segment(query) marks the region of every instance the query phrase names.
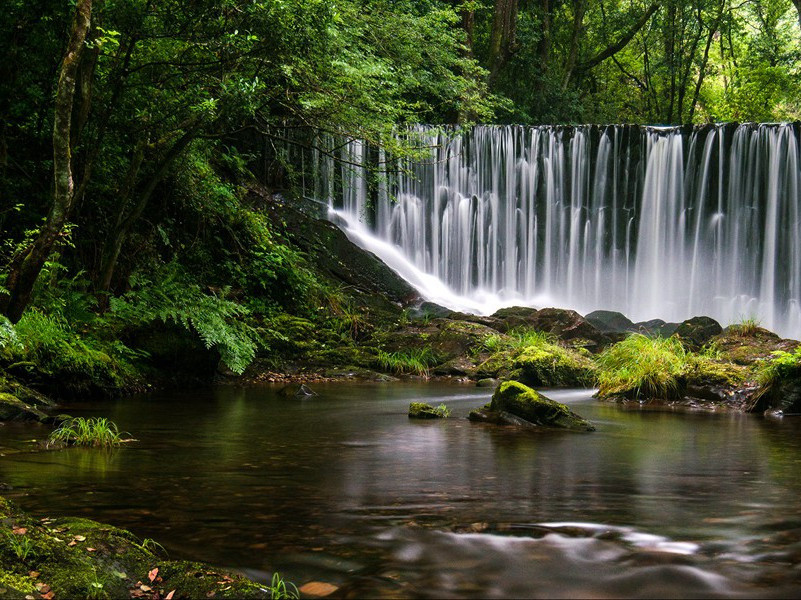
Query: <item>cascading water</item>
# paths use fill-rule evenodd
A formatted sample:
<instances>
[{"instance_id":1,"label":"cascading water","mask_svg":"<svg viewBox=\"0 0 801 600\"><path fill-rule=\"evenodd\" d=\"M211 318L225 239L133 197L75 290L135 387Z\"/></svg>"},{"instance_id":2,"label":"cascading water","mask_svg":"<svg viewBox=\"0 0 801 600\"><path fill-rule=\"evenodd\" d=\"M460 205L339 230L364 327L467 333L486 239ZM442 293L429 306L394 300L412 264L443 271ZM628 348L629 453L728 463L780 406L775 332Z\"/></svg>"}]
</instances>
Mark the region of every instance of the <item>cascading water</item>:
<instances>
[{"instance_id":1,"label":"cascading water","mask_svg":"<svg viewBox=\"0 0 801 600\"><path fill-rule=\"evenodd\" d=\"M622 126L542 127L500 126L475 127L465 133L418 126L410 132L431 149L430 159L396 165L386 177L376 177L359 164L387 165L383 154L358 141L330 145L331 152L315 156L317 197L326 197L358 242L385 259L433 301L462 310L489 313L506 304L571 307L583 312L599 309L619 310L634 320L654 318L676 321L704 313L726 323L754 316L765 326L787 335L801 335L801 165L798 126L790 124L708 126L694 129Z\"/></svg>"}]
</instances>

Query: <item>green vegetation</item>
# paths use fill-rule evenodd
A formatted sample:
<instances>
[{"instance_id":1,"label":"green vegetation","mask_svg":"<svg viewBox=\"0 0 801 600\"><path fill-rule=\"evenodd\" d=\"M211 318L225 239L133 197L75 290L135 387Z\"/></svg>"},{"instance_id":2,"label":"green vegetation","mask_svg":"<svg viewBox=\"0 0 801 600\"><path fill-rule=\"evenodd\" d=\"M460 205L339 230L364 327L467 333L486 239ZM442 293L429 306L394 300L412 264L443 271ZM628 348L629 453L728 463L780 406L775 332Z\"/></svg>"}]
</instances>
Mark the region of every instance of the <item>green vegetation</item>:
<instances>
[{"instance_id":1,"label":"green vegetation","mask_svg":"<svg viewBox=\"0 0 801 600\"><path fill-rule=\"evenodd\" d=\"M33 544L29 538L15 533L6 533L4 543L11 549L18 559L24 562L37 555Z\"/></svg>"},{"instance_id":2,"label":"green vegetation","mask_svg":"<svg viewBox=\"0 0 801 600\"><path fill-rule=\"evenodd\" d=\"M603 352L598 358L597 382L600 396L610 396L619 394L660 399L669 399L677 396L680 390L680 378L684 375L687 364L687 353L679 340L675 338L651 338L635 333Z\"/></svg>"},{"instance_id":3,"label":"green vegetation","mask_svg":"<svg viewBox=\"0 0 801 600\"><path fill-rule=\"evenodd\" d=\"M399 374L411 374L428 377L431 366L435 365L438 361L436 355L432 349L428 347L422 348L415 348L393 352L378 351L376 362L377 367L382 370Z\"/></svg>"},{"instance_id":4,"label":"green vegetation","mask_svg":"<svg viewBox=\"0 0 801 600\"><path fill-rule=\"evenodd\" d=\"M801 375L801 346L792 352L780 351L772 352L773 358L762 362L759 368L756 380L760 388L760 395L767 393L775 384L784 379Z\"/></svg>"},{"instance_id":5,"label":"green vegetation","mask_svg":"<svg viewBox=\"0 0 801 600\"><path fill-rule=\"evenodd\" d=\"M293 600L301 597L296 586L290 582L289 584L282 578L278 572L275 572L272 577L269 588L268 588L271 600Z\"/></svg>"},{"instance_id":6,"label":"green vegetation","mask_svg":"<svg viewBox=\"0 0 801 600\"><path fill-rule=\"evenodd\" d=\"M730 324L730 328L731 332L741 337L750 337L756 334L760 329L761 324L759 320L753 317L749 317L747 318L742 318L739 322Z\"/></svg>"},{"instance_id":7,"label":"green vegetation","mask_svg":"<svg viewBox=\"0 0 801 600\"><path fill-rule=\"evenodd\" d=\"M450 410L443 402L436 407L435 407L430 404L422 402L412 402L410 404L408 414L409 418L424 419L429 419L448 418L451 414Z\"/></svg>"},{"instance_id":8,"label":"green vegetation","mask_svg":"<svg viewBox=\"0 0 801 600\"><path fill-rule=\"evenodd\" d=\"M122 444L122 437L118 429L117 425L105 418L90 418L76 417L63 422L52 432L49 438L49 444L60 444L77 446L111 448Z\"/></svg>"}]
</instances>

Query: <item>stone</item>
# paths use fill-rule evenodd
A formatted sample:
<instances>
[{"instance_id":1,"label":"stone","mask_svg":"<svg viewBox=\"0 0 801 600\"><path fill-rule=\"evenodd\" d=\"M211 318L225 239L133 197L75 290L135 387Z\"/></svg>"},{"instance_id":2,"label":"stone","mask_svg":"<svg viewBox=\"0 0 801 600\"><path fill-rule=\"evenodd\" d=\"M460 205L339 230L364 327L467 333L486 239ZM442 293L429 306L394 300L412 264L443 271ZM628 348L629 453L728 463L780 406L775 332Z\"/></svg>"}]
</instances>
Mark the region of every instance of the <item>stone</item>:
<instances>
[{"instance_id":1,"label":"stone","mask_svg":"<svg viewBox=\"0 0 801 600\"><path fill-rule=\"evenodd\" d=\"M411 402L409 408L408 417L416 419L432 419L445 418L447 414L446 410L421 402Z\"/></svg>"},{"instance_id":2,"label":"stone","mask_svg":"<svg viewBox=\"0 0 801 600\"><path fill-rule=\"evenodd\" d=\"M712 318L705 316L697 316L684 321L678 326L673 335L677 336L686 345L692 349L698 349L702 347L715 336L723 332L723 330L720 324Z\"/></svg>"},{"instance_id":3,"label":"stone","mask_svg":"<svg viewBox=\"0 0 801 600\"><path fill-rule=\"evenodd\" d=\"M42 422L48 419L47 415L37 408L24 402L13 395L8 393L0 393L0 421L37 421Z\"/></svg>"},{"instance_id":4,"label":"stone","mask_svg":"<svg viewBox=\"0 0 801 600\"><path fill-rule=\"evenodd\" d=\"M498 384L498 380L494 378L485 378L477 380L476 384L477 387L496 387Z\"/></svg>"},{"instance_id":5,"label":"stone","mask_svg":"<svg viewBox=\"0 0 801 600\"><path fill-rule=\"evenodd\" d=\"M593 384L595 365L591 360L575 351L552 345L525 347L514 360L513 365L515 378L527 385L537 387L587 387Z\"/></svg>"},{"instance_id":6,"label":"stone","mask_svg":"<svg viewBox=\"0 0 801 600\"><path fill-rule=\"evenodd\" d=\"M318 394L305 384L289 384L278 391L278 395L282 397L293 397L300 398L314 396Z\"/></svg>"},{"instance_id":7,"label":"stone","mask_svg":"<svg viewBox=\"0 0 801 600\"><path fill-rule=\"evenodd\" d=\"M589 323L603 333L619 333L636 332L637 328L633 322L620 312L604 310L597 310L588 314L584 317Z\"/></svg>"},{"instance_id":8,"label":"stone","mask_svg":"<svg viewBox=\"0 0 801 600\"><path fill-rule=\"evenodd\" d=\"M679 324L677 323L668 323L661 319L651 319L651 320L640 322L634 324L637 332L650 337L667 337L672 336Z\"/></svg>"},{"instance_id":9,"label":"stone","mask_svg":"<svg viewBox=\"0 0 801 600\"><path fill-rule=\"evenodd\" d=\"M453 314L452 310L432 302L425 301L418 305L408 309L408 314L411 319L442 318L449 318Z\"/></svg>"},{"instance_id":10,"label":"stone","mask_svg":"<svg viewBox=\"0 0 801 600\"><path fill-rule=\"evenodd\" d=\"M484 422L567 429L579 431L594 431L595 427L589 422L569 409L566 405L554 401L523 384L515 381L508 381L500 384L496 390L490 403L481 409L471 412L469 416L471 420Z\"/></svg>"},{"instance_id":11,"label":"stone","mask_svg":"<svg viewBox=\"0 0 801 600\"><path fill-rule=\"evenodd\" d=\"M531 307L514 306L500 309L494 313L491 317L496 320L500 331L503 332L522 327L534 328L535 321L538 310Z\"/></svg>"}]
</instances>

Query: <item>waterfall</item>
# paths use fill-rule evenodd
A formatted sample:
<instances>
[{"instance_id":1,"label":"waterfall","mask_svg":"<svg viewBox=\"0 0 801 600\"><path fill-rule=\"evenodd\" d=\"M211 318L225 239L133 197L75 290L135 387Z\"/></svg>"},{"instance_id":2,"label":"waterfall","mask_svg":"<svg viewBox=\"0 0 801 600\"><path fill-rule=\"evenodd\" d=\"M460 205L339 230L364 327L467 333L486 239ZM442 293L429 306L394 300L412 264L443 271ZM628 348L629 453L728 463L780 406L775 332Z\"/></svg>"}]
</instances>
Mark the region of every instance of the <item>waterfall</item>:
<instances>
[{"instance_id":1,"label":"waterfall","mask_svg":"<svg viewBox=\"0 0 801 600\"><path fill-rule=\"evenodd\" d=\"M723 125L673 128L626 126L479 126L466 131L419 126L403 132L431 151L424 159L393 161L359 141L324 140L331 152L315 152L315 194L328 199L355 237L378 254L391 250L394 268L413 278L424 296L455 308L485 313L512 304L570 307L584 313L597 309L619 310L635 321L658 318L674 322L705 313L726 324L750 317L785 335L801 336L801 164L797 124Z\"/></svg>"}]
</instances>

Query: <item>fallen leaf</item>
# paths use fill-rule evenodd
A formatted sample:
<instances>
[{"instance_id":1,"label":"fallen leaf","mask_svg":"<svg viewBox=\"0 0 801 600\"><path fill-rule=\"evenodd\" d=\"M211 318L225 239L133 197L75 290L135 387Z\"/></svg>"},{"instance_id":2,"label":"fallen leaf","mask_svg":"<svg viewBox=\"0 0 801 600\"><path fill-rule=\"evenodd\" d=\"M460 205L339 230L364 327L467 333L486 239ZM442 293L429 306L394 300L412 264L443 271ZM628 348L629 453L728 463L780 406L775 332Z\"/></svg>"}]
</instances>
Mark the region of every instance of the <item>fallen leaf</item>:
<instances>
[{"instance_id":1,"label":"fallen leaf","mask_svg":"<svg viewBox=\"0 0 801 600\"><path fill-rule=\"evenodd\" d=\"M77 544L77 543L74 539L67 544L67 545L71 547L76 546Z\"/></svg>"},{"instance_id":2,"label":"fallen leaf","mask_svg":"<svg viewBox=\"0 0 801 600\"><path fill-rule=\"evenodd\" d=\"M329 595L338 590L338 587L329 583L316 581L312 581L307 583L300 587L299 591L304 594L316 597L324 597Z\"/></svg>"},{"instance_id":3,"label":"fallen leaf","mask_svg":"<svg viewBox=\"0 0 801 600\"><path fill-rule=\"evenodd\" d=\"M157 567L148 572L148 578L151 583L154 581L158 574L159 570Z\"/></svg>"},{"instance_id":4,"label":"fallen leaf","mask_svg":"<svg viewBox=\"0 0 801 600\"><path fill-rule=\"evenodd\" d=\"M95 548L91 547L87 547L86 550L88 552L95 552L96 550Z\"/></svg>"},{"instance_id":5,"label":"fallen leaf","mask_svg":"<svg viewBox=\"0 0 801 600\"><path fill-rule=\"evenodd\" d=\"M140 586L140 589L145 592L149 592L153 589L149 586L143 584L143 585Z\"/></svg>"},{"instance_id":6,"label":"fallen leaf","mask_svg":"<svg viewBox=\"0 0 801 600\"><path fill-rule=\"evenodd\" d=\"M177 590L172 590L165 596L164 600L172 600L175 592Z\"/></svg>"},{"instance_id":7,"label":"fallen leaf","mask_svg":"<svg viewBox=\"0 0 801 600\"><path fill-rule=\"evenodd\" d=\"M54 591L50 591L42 595L42 598L45 600L51 600L55 597L55 593Z\"/></svg>"},{"instance_id":8,"label":"fallen leaf","mask_svg":"<svg viewBox=\"0 0 801 600\"><path fill-rule=\"evenodd\" d=\"M36 589L41 593L43 594L47 593L51 591L51 587L48 584L39 582L35 585Z\"/></svg>"},{"instance_id":9,"label":"fallen leaf","mask_svg":"<svg viewBox=\"0 0 801 600\"><path fill-rule=\"evenodd\" d=\"M86 537L81 535L75 535L73 538L74 540L78 542L82 542L86 540Z\"/></svg>"},{"instance_id":10,"label":"fallen leaf","mask_svg":"<svg viewBox=\"0 0 801 600\"><path fill-rule=\"evenodd\" d=\"M29 577L32 577L30 578L35 579L39 577L40 575L40 573L36 571L33 571L29 572Z\"/></svg>"},{"instance_id":11,"label":"fallen leaf","mask_svg":"<svg viewBox=\"0 0 801 600\"><path fill-rule=\"evenodd\" d=\"M215 597L216 593L215 591L211 591L206 594L207 599L208 598L212 598Z\"/></svg>"},{"instance_id":12,"label":"fallen leaf","mask_svg":"<svg viewBox=\"0 0 801 600\"><path fill-rule=\"evenodd\" d=\"M12 533L16 535L23 535L27 533L27 528L21 527L15 527L12 529Z\"/></svg>"}]
</instances>

